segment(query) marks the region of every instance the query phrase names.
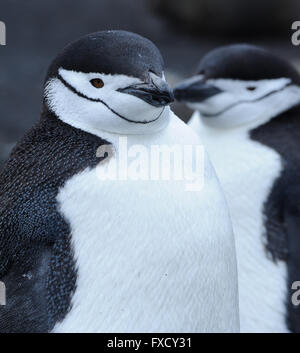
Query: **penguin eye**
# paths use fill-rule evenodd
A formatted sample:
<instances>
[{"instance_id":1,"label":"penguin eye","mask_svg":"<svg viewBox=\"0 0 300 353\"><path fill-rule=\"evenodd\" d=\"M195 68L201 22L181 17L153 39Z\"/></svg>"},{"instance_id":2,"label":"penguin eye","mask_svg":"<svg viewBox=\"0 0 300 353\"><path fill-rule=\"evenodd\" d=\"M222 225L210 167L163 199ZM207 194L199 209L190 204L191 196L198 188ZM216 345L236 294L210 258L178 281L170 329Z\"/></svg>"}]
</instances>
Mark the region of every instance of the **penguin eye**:
<instances>
[{"instance_id":1,"label":"penguin eye","mask_svg":"<svg viewBox=\"0 0 300 353\"><path fill-rule=\"evenodd\" d=\"M248 86L247 89L249 91L253 91L257 88L254 86Z\"/></svg>"},{"instance_id":2,"label":"penguin eye","mask_svg":"<svg viewBox=\"0 0 300 353\"><path fill-rule=\"evenodd\" d=\"M90 83L96 88L102 88L104 85L104 83L101 79L98 78L90 80Z\"/></svg>"}]
</instances>

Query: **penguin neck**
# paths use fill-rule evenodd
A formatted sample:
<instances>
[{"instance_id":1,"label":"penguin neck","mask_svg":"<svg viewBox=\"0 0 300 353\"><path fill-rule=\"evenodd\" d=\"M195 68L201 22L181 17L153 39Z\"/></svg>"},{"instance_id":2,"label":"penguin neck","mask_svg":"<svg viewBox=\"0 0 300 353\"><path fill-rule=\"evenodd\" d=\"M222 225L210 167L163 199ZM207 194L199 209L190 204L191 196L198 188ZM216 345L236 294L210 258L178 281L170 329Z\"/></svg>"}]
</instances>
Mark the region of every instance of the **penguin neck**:
<instances>
[{"instance_id":1,"label":"penguin neck","mask_svg":"<svg viewBox=\"0 0 300 353\"><path fill-rule=\"evenodd\" d=\"M110 132L103 130L98 132L102 139L106 140L114 146L118 155L119 148L124 147L124 142L127 148L136 145L143 146L147 148L152 146L154 144L160 144L164 140L169 140L172 128L170 129L176 117L173 112L169 109L170 118L167 124L163 129L156 131L147 133L137 134L123 134Z\"/></svg>"},{"instance_id":2,"label":"penguin neck","mask_svg":"<svg viewBox=\"0 0 300 353\"><path fill-rule=\"evenodd\" d=\"M80 126L71 125L65 122L53 112L49 109L46 103L44 103L42 112L41 117L41 123L45 124L46 123L55 124L59 124L69 130L74 132L79 131L86 136L90 136L96 139L98 138L107 142L113 145L117 152L121 140L121 144L126 138L126 143L129 147L133 145L141 145L148 146L153 144L160 140L161 136L166 135L166 132L170 123L170 119L174 118L174 114L168 107L169 121L163 129L146 134L122 134L110 132L100 129L94 129L88 126L89 125L80 124Z\"/></svg>"},{"instance_id":3,"label":"penguin neck","mask_svg":"<svg viewBox=\"0 0 300 353\"><path fill-rule=\"evenodd\" d=\"M36 127L41 129L42 132L46 134L46 136L53 137L59 139L63 139L68 143L69 138L77 140L83 141L89 144L90 143L97 145L109 144L110 143L103 138L95 135L80 129L76 129L76 128L62 121L52 112L45 108L44 108L41 115L40 121Z\"/></svg>"},{"instance_id":4,"label":"penguin neck","mask_svg":"<svg viewBox=\"0 0 300 353\"><path fill-rule=\"evenodd\" d=\"M297 165L299 159L298 155L299 145L300 117L300 103L298 105L284 112L264 125L258 127L258 128L251 130L250 135L251 139L259 142L266 145L275 150L287 161L290 161L291 164Z\"/></svg>"}]
</instances>

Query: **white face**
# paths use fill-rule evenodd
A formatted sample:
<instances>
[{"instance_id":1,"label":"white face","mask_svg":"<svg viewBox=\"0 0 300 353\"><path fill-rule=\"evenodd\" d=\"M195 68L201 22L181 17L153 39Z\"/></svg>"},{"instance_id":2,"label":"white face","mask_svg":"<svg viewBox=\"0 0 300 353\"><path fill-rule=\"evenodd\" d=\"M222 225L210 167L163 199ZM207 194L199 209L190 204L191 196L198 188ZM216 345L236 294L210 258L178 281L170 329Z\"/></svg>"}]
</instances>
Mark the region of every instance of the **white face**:
<instances>
[{"instance_id":1,"label":"white face","mask_svg":"<svg viewBox=\"0 0 300 353\"><path fill-rule=\"evenodd\" d=\"M261 122L257 125L263 124L268 119L276 115L284 104L289 104L290 101L294 101L297 89L297 95L300 93L296 86L290 85L291 80L287 78L274 79L254 81L247 81L227 79L210 79L205 82L216 87L224 91L209 98L202 102L196 103L188 103L191 108L200 112L204 122L212 126L219 127L233 127L255 122Z\"/></svg>"},{"instance_id":2,"label":"white face","mask_svg":"<svg viewBox=\"0 0 300 353\"><path fill-rule=\"evenodd\" d=\"M125 88L134 84L143 83L140 79L123 75L110 75L98 73L86 73L71 71L60 68L59 73L62 79L56 78L52 78L47 82L45 90L45 96L49 109L55 113L61 120L75 127L94 134L104 131L121 134L141 134L152 133L160 130L167 126L169 119L170 108L168 106L164 107L155 107L132 95L116 91L119 89ZM100 79L104 85L98 88L92 85L91 80Z\"/></svg>"}]
</instances>

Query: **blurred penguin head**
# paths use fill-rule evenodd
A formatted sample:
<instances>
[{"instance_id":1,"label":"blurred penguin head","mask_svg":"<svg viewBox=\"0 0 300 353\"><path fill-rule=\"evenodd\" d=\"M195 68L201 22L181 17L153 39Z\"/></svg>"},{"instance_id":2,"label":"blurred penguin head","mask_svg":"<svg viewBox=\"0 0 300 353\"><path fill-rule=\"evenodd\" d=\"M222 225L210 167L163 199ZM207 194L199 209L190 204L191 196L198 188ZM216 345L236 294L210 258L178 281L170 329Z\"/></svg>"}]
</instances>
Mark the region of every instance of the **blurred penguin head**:
<instances>
[{"instance_id":1,"label":"blurred penguin head","mask_svg":"<svg viewBox=\"0 0 300 353\"><path fill-rule=\"evenodd\" d=\"M255 123L259 125L264 123L281 112L288 107L299 103L300 91L300 77L296 70L286 61L261 48L245 44L239 44L222 47L214 50L207 54L200 62L195 76L178 84L174 89L174 93L177 100L185 103L193 109L199 111L204 122L209 125L221 128L228 128Z\"/></svg>"}]
</instances>

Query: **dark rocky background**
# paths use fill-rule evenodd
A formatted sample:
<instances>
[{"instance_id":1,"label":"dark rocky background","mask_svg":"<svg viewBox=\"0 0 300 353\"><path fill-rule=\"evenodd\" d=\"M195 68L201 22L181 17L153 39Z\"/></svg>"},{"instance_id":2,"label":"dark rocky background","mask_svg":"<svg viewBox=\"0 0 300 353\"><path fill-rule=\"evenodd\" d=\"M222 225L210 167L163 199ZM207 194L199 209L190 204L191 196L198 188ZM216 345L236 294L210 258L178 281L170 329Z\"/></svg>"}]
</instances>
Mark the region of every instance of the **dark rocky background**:
<instances>
[{"instance_id":1,"label":"dark rocky background","mask_svg":"<svg viewBox=\"0 0 300 353\"><path fill-rule=\"evenodd\" d=\"M249 42L262 45L287 58L299 66L300 62L300 48L291 46L291 22L300 19L300 0L251 0L247 1L233 0L80 0L51 0L46 1L36 0L0 0L0 20L6 22L7 32L7 45L0 48L0 164L6 159L11 147L40 116L43 79L49 64L58 51L69 42L86 33L106 29L124 29L136 32L149 38L159 47L165 59L168 80L173 84L192 73L198 61L204 53L217 46L237 42ZM186 121L192 112L182 106L174 105L174 110Z\"/></svg>"}]
</instances>

